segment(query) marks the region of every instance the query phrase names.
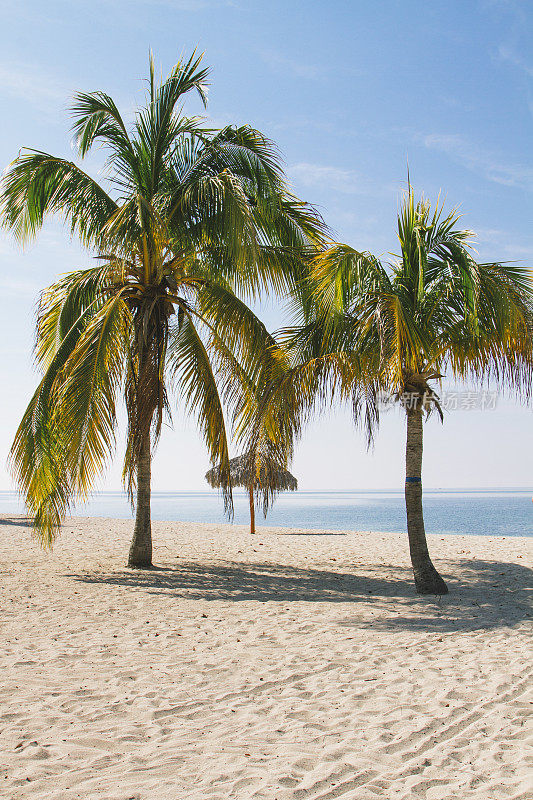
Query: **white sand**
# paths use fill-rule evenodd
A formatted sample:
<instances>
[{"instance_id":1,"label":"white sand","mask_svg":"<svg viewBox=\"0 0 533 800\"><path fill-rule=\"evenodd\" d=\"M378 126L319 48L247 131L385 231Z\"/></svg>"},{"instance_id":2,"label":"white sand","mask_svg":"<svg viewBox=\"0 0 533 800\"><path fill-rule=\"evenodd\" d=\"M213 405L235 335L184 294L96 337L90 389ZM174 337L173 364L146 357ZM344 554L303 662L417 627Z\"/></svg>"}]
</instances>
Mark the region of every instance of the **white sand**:
<instances>
[{"instance_id":1,"label":"white sand","mask_svg":"<svg viewBox=\"0 0 533 800\"><path fill-rule=\"evenodd\" d=\"M525 538L429 537L432 553L452 592L443 602L414 595L404 535L371 533L325 534L264 528L253 538L242 527L154 523L156 572L136 572L123 568L132 523L102 519L69 521L52 553L40 552L20 517L1 524L2 602L0 721L0 796L5 799L214 800L262 798L266 800L469 799L533 798L526 762L527 694L530 669L527 556L532 546Z\"/></svg>"}]
</instances>

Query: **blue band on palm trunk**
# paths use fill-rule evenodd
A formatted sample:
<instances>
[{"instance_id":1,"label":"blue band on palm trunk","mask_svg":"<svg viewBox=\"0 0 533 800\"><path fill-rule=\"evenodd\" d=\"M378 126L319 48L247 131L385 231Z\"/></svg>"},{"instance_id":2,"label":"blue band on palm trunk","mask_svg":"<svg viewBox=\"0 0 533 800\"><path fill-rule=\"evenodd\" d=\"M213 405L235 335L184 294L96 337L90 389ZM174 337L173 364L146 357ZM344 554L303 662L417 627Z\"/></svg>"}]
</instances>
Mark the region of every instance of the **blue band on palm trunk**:
<instances>
[{"instance_id":1,"label":"blue band on palm trunk","mask_svg":"<svg viewBox=\"0 0 533 800\"><path fill-rule=\"evenodd\" d=\"M415 477L406 477L405 482L408 483L421 483L421 478Z\"/></svg>"}]
</instances>

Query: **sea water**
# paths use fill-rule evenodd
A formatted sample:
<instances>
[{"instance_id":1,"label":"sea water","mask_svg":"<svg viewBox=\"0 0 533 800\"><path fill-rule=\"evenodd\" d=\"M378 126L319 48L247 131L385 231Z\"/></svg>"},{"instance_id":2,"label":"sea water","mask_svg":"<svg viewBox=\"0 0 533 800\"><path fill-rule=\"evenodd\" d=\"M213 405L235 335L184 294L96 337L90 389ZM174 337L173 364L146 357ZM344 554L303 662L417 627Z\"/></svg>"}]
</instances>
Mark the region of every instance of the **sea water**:
<instances>
[{"instance_id":1,"label":"sea water","mask_svg":"<svg viewBox=\"0 0 533 800\"><path fill-rule=\"evenodd\" d=\"M299 491L280 493L265 522L259 511L256 520L258 527L264 524L283 527L305 529L401 532L406 530L404 498L401 491ZM533 536L533 488L515 489L429 489L424 491L424 513L427 532L439 534L467 534L497 536ZM226 522L222 498L216 490L208 491L152 492L152 519L157 520L220 523ZM113 518L132 518L131 506L122 492L102 492L94 495L88 503L76 507L72 512L74 516L93 516ZM15 492L0 492L0 519L14 513L25 514L24 506ZM234 490L234 523L247 524L249 520L248 497L242 490Z\"/></svg>"}]
</instances>

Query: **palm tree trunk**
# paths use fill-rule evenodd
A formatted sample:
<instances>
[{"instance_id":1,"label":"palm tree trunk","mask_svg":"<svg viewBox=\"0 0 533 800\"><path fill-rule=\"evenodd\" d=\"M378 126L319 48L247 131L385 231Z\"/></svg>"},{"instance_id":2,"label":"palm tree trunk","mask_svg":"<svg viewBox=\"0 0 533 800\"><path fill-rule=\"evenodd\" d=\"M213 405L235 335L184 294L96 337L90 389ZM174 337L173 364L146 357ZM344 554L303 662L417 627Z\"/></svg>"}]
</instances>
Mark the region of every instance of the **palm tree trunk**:
<instances>
[{"instance_id":1,"label":"palm tree trunk","mask_svg":"<svg viewBox=\"0 0 533 800\"><path fill-rule=\"evenodd\" d=\"M129 552L128 566L135 568L152 568L152 562L151 509L150 505L151 495L151 447L149 431L143 438L137 471L137 484L136 515L134 531Z\"/></svg>"},{"instance_id":2,"label":"palm tree trunk","mask_svg":"<svg viewBox=\"0 0 533 800\"><path fill-rule=\"evenodd\" d=\"M249 488L249 495L250 517L250 533L255 535L255 508L254 501L253 488L251 485Z\"/></svg>"},{"instance_id":3,"label":"palm tree trunk","mask_svg":"<svg viewBox=\"0 0 533 800\"><path fill-rule=\"evenodd\" d=\"M407 409L406 469L405 496L407 519L408 539L416 589L419 594L433 594L442 595L448 592L446 584L435 568L430 558L426 538L423 516L421 475L423 448L423 429L422 410L417 404L417 408Z\"/></svg>"}]
</instances>

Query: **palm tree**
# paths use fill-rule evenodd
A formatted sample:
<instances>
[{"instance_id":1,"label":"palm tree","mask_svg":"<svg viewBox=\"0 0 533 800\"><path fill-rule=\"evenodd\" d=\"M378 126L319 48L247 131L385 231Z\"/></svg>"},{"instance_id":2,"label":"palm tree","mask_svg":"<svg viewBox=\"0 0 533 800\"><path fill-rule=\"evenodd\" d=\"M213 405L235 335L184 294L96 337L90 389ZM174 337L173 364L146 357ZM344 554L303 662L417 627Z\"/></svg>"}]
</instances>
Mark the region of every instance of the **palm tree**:
<instances>
[{"instance_id":1,"label":"palm tree","mask_svg":"<svg viewBox=\"0 0 533 800\"><path fill-rule=\"evenodd\" d=\"M213 463L219 463L227 511L232 509L228 448L223 401L233 402L252 385L262 351L270 340L264 327L245 304L246 297L255 297L268 286L282 291L298 280L303 257L321 240L322 223L315 211L288 193L274 144L248 125L213 131L202 126L202 120L183 115L183 98L194 89L205 104L207 71L195 54L175 66L166 79L157 83L151 58L146 103L127 126L112 98L102 92L77 94L73 108L75 143L82 159L95 144L107 148L104 183L99 183L74 163L37 150L24 151L11 165L1 187L2 222L22 243L34 237L48 214L59 215L98 261L97 266L69 273L42 293L38 313L35 355L43 376L17 430L11 453L13 467L43 544L51 544L75 496L86 497L114 447L117 396L122 392L129 420L123 479L133 503L136 494L136 517L128 564L133 567L152 566L150 501L151 459L173 387L196 416Z\"/></svg>"},{"instance_id":2,"label":"palm tree","mask_svg":"<svg viewBox=\"0 0 533 800\"><path fill-rule=\"evenodd\" d=\"M364 422L369 445L378 421L382 395L401 404L405 412L407 426L405 496L409 546L417 592L424 594L445 594L448 590L429 556L423 520L422 487L423 416L436 409L442 420L441 405L432 385L446 376L457 381L468 381L481 386L492 382L528 399L533 375L533 287L531 271L512 264L476 263L471 245L472 233L458 228L459 216L455 209L446 215L438 202L434 212L426 200L415 202L411 186L398 215L400 254L392 264L384 264L371 254L359 252L345 244L336 244L316 257L309 291L300 296L301 325L285 332L286 355L279 354L277 378L266 383L262 430L283 426L285 451L301 428L303 411L308 414L317 398L323 400L338 391L350 399L356 422ZM275 456L281 461L284 455L278 451Z\"/></svg>"}]
</instances>

